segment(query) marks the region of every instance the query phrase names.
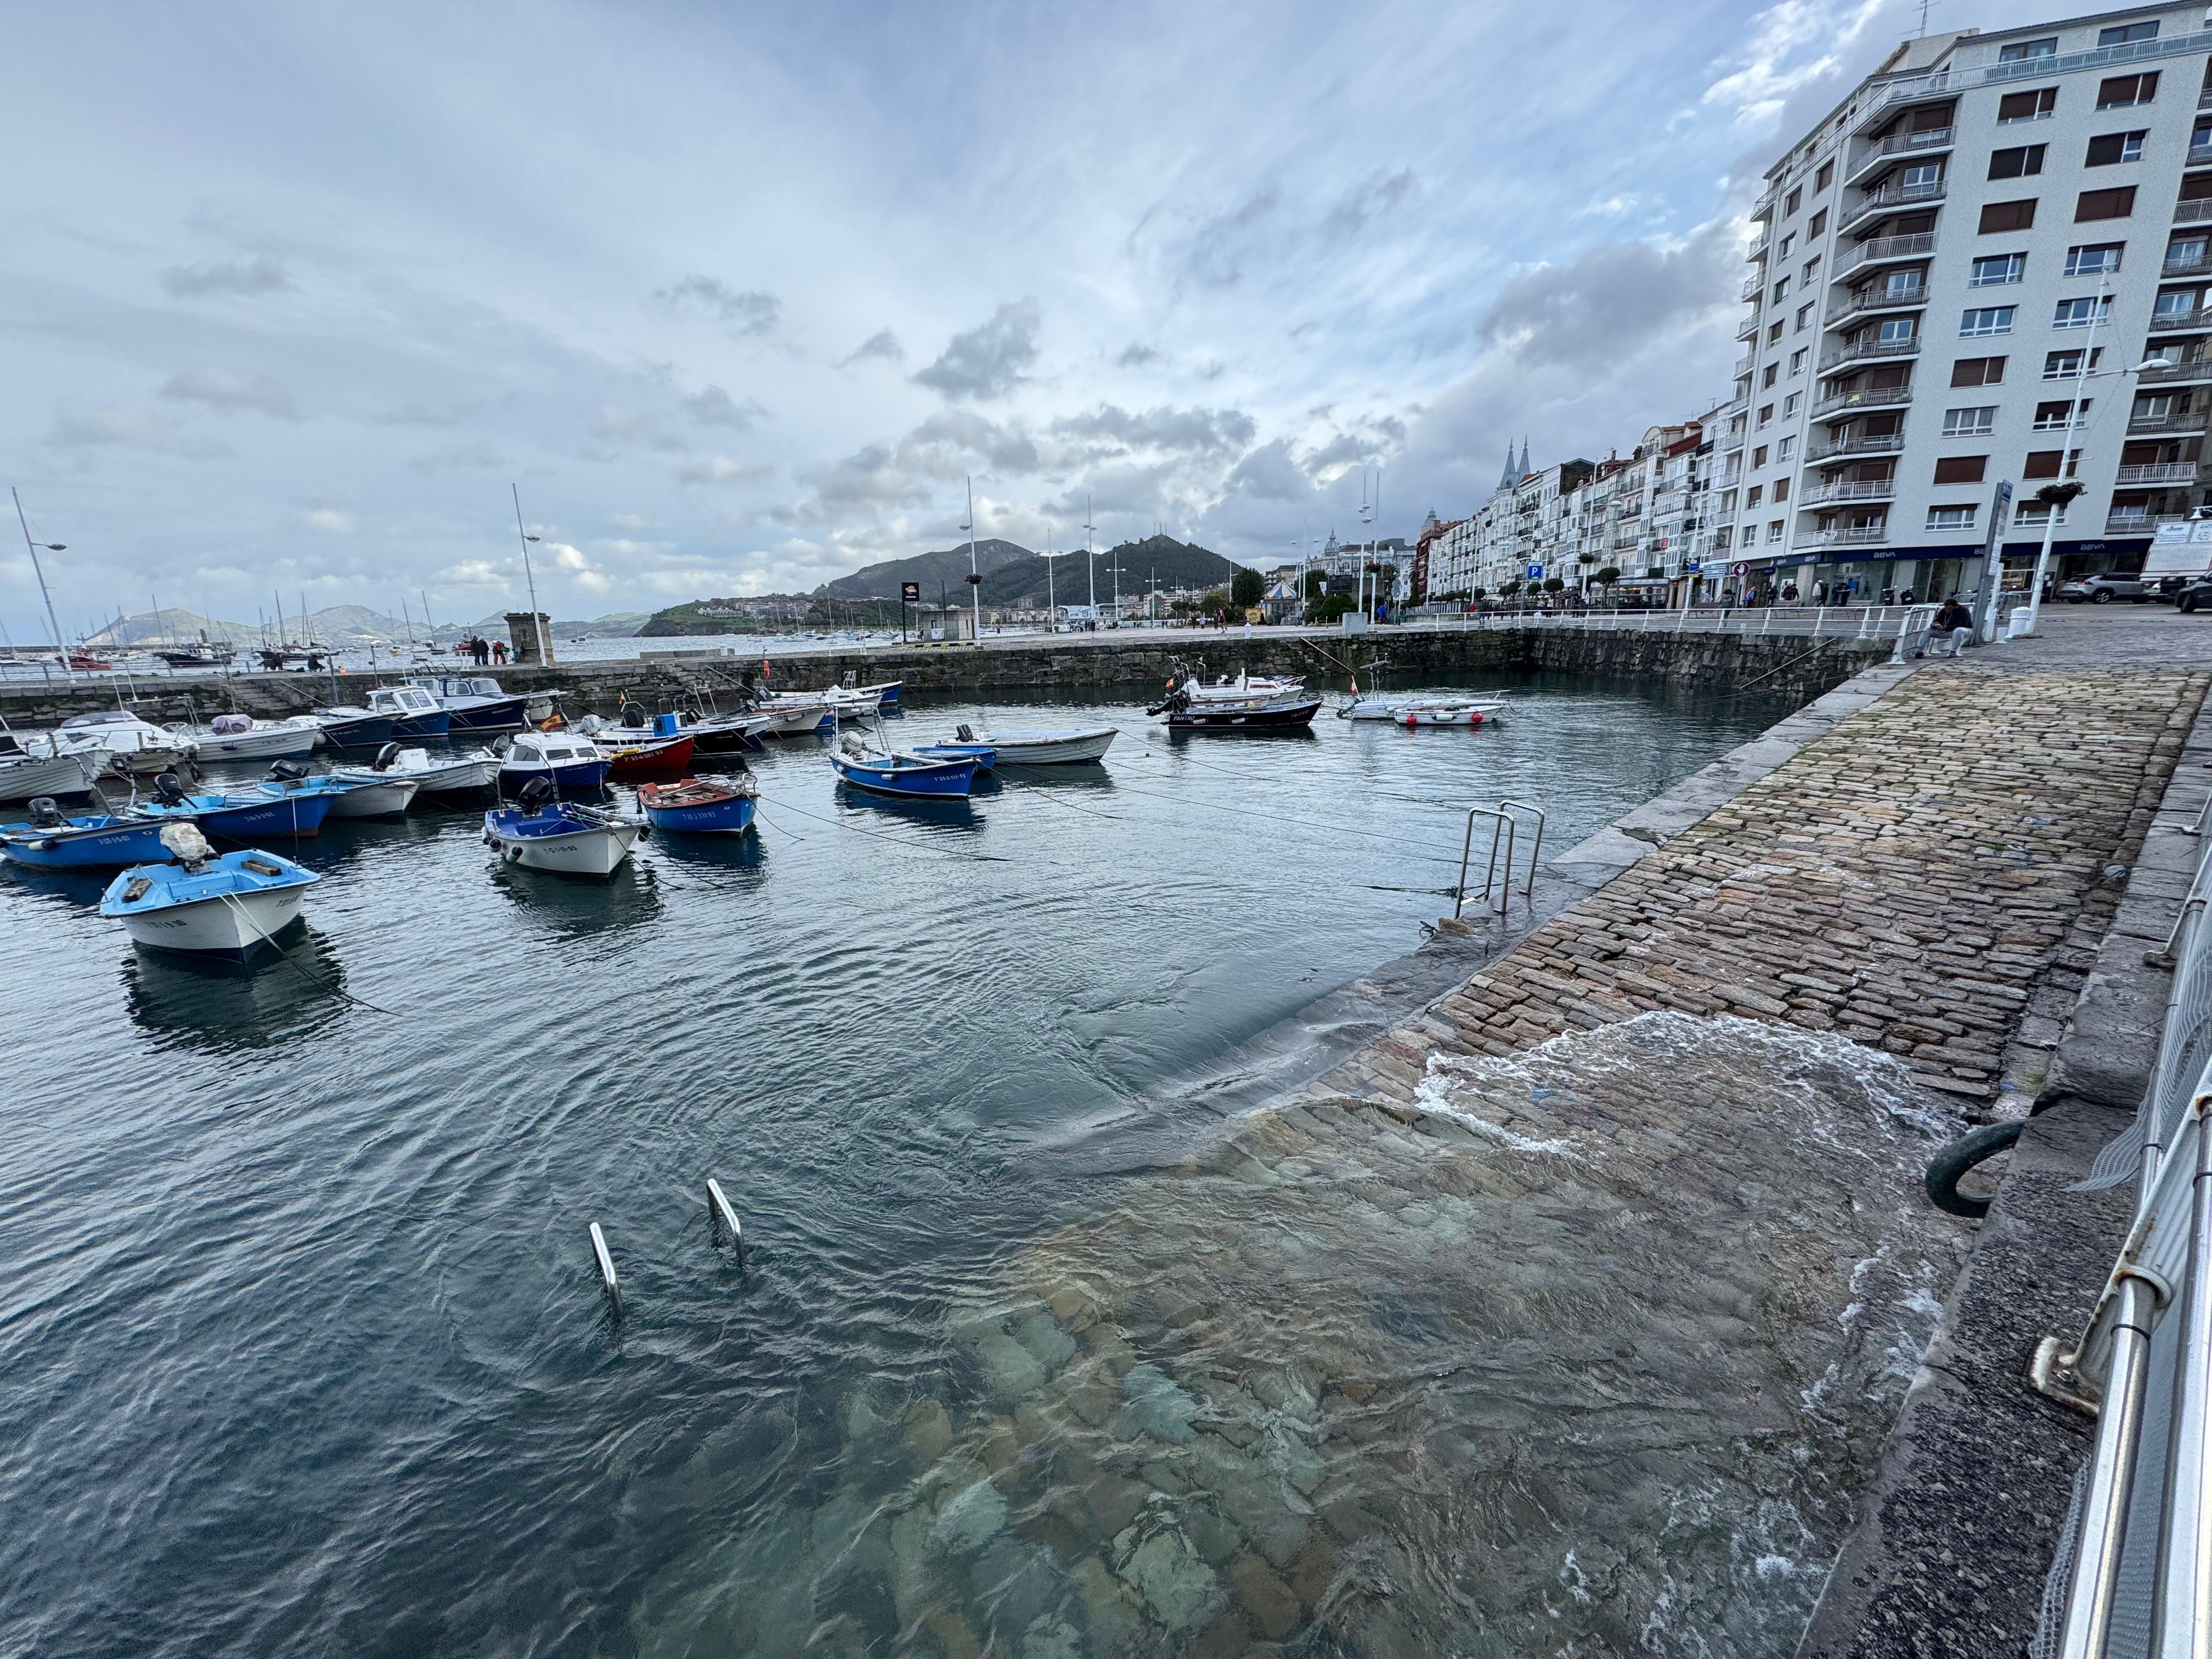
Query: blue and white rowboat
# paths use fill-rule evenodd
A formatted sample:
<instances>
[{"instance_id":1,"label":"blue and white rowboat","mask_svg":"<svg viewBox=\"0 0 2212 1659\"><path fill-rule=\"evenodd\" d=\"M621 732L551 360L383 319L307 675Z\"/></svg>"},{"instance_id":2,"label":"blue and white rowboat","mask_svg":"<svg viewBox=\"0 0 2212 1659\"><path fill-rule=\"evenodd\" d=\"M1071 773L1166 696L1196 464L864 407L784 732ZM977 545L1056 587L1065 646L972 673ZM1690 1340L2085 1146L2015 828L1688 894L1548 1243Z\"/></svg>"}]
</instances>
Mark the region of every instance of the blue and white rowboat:
<instances>
[{"instance_id":1,"label":"blue and white rowboat","mask_svg":"<svg viewBox=\"0 0 2212 1659\"><path fill-rule=\"evenodd\" d=\"M276 793L265 783L247 793L188 794L165 793L155 800L134 804L125 817L153 823L185 822L197 823L205 834L232 841L256 841L273 836L312 837L317 835L337 798L320 789Z\"/></svg>"},{"instance_id":2,"label":"blue and white rowboat","mask_svg":"<svg viewBox=\"0 0 2212 1659\"><path fill-rule=\"evenodd\" d=\"M930 760L911 753L879 757L858 752L856 748L831 753L830 762L841 781L852 787L875 793L907 798L964 799L970 793L978 763L972 757Z\"/></svg>"},{"instance_id":3,"label":"blue and white rowboat","mask_svg":"<svg viewBox=\"0 0 2212 1659\"><path fill-rule=\"evenodd\" d=\"M506 862L556 873L603 878L611 876L627 857L646 826L623 816L572 803L559 802L541 805L528 795L523 807L495 809L484 814L484 837ZM533 781L532 795L547 787L540 781Z\"/></svg>"},{"instance_id":4,"label":"blue and white rowboat","mask_svg":"<svg viewBox=\"0 0 2212 1659\"><path fill-rule=\"evenodd\" d=\"M757 789L750 781L693 777L671 785L644 784L638 790L639 804L653 830L673 833L742 834L751 827L756 814Z\"/></svg>"},{"instance_id":5,"label":"blue and white rowboat","mask_svg":"<svg viewBox=\"0 0 2212 1659\"><path fill-rule=\"evenodd\" d=\"M160 842L161 823L100 814L64 817L48 799L32 803L32 821L0 828L0 853L11 861L34 868L75 869L108 867L167 860L172 854Z\"/></svg>"},{"instance_id":6,"label":"blue and white rowboat","mask_svg":"<svg viewBox=\"0 0 2212 1659\"><path fill-rule=\"evenodd\" d=\"M299 921L304 890L319 878L314 873L276 854L256 849L211 857L204 840L188 824L171 824L161 832L182 863L141 865L118 874L100 900L100 915L120 921L134 942L151 948L242 960L274 944L278 935Z\"/></svg>"}]
</instances>

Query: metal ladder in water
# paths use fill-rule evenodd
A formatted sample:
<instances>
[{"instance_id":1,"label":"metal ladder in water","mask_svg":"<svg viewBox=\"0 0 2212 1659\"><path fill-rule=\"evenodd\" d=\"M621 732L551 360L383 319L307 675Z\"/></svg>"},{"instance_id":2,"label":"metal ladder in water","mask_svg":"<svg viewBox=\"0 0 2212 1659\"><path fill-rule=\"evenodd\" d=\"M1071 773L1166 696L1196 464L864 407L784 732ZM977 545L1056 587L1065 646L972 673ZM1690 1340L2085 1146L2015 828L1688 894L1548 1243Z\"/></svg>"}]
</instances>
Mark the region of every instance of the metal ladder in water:
<instances>
[{"instance_id":1,"label":"metal ladder in water","mask_svg":"<svg viewBox=\"0 0 2212 1659\"><path fill-rule=\"evenodd\" d=\"M1485 884L1479 896L1486 910L1490 909L1492 892L1496 890L1495 913L1503 917L1509 908L1516 862L1516 812L1534 815L1534 833L1523 890L1523 897L1533 901L1533 886L1547 816L1540 806L1515 799L1504 799L1493 805L1472 807L1468 811L1460 876L1455 890L1454 920L1460 920L1467 898L1473 836L1477 817L1488 817L1492 823L1492 838L1486 866ZM1504 851L1502 881L1498 865L1501 839Z\"/></svg>"}]
</instances>

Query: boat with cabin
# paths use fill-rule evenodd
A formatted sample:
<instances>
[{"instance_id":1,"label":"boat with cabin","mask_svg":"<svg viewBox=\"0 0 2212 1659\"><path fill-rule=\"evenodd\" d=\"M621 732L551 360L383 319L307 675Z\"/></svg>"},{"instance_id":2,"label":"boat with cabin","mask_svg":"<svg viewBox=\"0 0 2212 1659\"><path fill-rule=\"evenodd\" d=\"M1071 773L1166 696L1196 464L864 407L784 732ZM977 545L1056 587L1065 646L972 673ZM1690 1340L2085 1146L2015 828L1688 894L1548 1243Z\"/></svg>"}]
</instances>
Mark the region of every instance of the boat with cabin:
<instances>
[{"instance_id":1,"label":"boat with cabin","mask_svg":"<svg viewBox=\"0 0 2212 1659\"><path fill-rule=\"evenodd\" d=\"M606 782L613 764L588 738L566 731L549 732L526 732L509 738L501 738L492 746L500 757L498 781L501 791L518 794L533 778L546 777L557 790L595 791Z\"/></svg>"},{"instance_id":2,"label":"boat with cabin","mask_svg":"<svg viewBox=\"0 0 2212 1659\"><path fill-rule=\"evenodd\" d=\"M551 697L506 692L497 679L484 676L428 675L416 677L410 683L433 696L450 717L449 735L521 731L533 724L533 702L543 702L545 716L552 713Z\"/></svg>"}]
</instances>

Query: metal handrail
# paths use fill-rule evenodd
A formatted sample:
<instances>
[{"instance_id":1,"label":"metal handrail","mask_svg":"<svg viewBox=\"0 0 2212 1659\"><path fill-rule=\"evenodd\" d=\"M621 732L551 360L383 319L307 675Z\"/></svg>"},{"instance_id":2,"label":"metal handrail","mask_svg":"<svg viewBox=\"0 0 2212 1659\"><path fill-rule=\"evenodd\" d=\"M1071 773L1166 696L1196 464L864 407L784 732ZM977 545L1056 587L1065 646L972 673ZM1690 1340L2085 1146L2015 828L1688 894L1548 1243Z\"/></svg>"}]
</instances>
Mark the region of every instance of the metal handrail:
<instances>
[{"instance_id":1,"label":"metal handrail","mask_svg":"<svg viewBox=\"0 0 2212 1659\"><path fill-rule=\"evenodd\" d=\"M1495 914L1503 916L1508 912L1516 860L1516 811L1534 813L1536 822L1523 896L1533 902L1534 880L1547 819L1545 811L1534 804L1507 799L1492 806L1477 806L1468 809L1460 875L1455 891L1454 919L1461 917L1467 896L1468 873L1471 860L1472 837L1476 817L1484 816L1492 820L1492 836L1486 863L1485 884L1480 896L1487 908L1492 892L1498 887L1498 858L1502 835L1504 859L1503 889L1498 894Z\"/></svg>"}]
</instances>

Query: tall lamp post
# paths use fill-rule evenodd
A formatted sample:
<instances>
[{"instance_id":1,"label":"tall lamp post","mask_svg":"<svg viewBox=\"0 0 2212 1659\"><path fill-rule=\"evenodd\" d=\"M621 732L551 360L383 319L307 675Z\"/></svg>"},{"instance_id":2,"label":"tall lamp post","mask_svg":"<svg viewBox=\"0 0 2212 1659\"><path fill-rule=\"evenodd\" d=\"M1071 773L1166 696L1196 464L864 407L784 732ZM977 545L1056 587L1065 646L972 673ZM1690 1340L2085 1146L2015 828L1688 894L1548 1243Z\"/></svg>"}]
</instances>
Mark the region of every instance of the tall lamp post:
<instances>
[{"instance_id":1,"label":"tall lamp post","mask_svg":"<svg viewBox=\"0 0 2212 1659\"><path fill-rule=\"evenodd\" d=\"M528 534L525 529L519 501L519 486L511 484L526 568L526 576L532 610L532 633L537 641L541 665L550 665L553 660L549 620L540 610L534 586L534 576L529 555L529 545L540 538Z\"/></svg>"},{"instance_id":2,"label":"tall lamp post","mask_svg":"<svg viewBox=\"0 0 2212 1659\"><path fill-rule=\"evenodd\" d=\"M1040 554L1048 562L1048 633L1056 632L1056 601L1054 583L1054 560L1066 554L1057 551L1047 551Z\"/></svg>"},{"instance_id":3,"label":"tall lamp post","mask_svg":"<svg viewBox=\"0 0 2212 1659\"><path fill-rule=\"evenodd\" d=\"M55 642L58 657L67 678L73 684L74 673L38 555L40 549L57 552L66 550L66 544L39 544L33 540L27 527L27 520L21 503L19 492L11 487L11 491L26 539Z\"/></svg>"},{"instance_id":4,"label":"tall lamp post","mask_svg":"<svg viewBox=\"0 0 2212 1659\"><path fill-rule=\"evenodd\" d=\"M981 577L975 533L975 521L971 476L967 482L968 517L961 527L969 534L970 541L971 570L967 579L971 587L974 625L974 641L979 647L981 641L980 593Z\"/></svg>"}]
</instances>

